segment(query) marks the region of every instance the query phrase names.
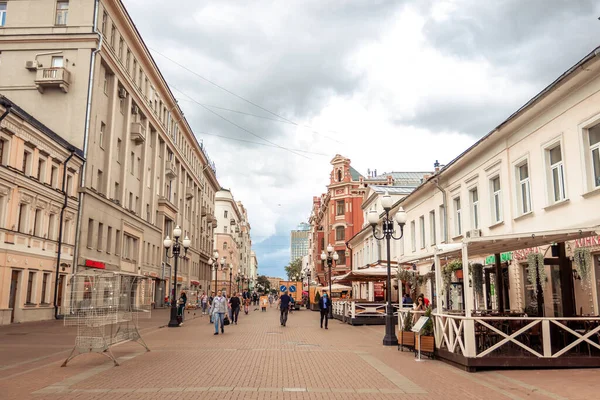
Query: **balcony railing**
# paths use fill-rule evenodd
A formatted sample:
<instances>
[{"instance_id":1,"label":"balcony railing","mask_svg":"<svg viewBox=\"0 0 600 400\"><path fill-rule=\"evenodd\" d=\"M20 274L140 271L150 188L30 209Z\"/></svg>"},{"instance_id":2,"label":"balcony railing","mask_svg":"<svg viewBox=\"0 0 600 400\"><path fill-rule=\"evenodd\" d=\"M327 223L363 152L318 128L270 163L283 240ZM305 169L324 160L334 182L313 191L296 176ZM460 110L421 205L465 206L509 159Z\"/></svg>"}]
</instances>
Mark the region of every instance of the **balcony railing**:
<instances>
[{"instance_id":1,"label":"balcony railing","mask_svg":"<svg viewBox=\"0 0 600 400\"><path fill-rule=\"evenodd\" d=\"M165 163L165 171L166 177L171 179L177 177L177 172L175 167L175 163L172 161L167 160Z\"/></svg>"},{"instance_id":2,"label":"balcony railing","mask_svg":"<svg viewBox=\"0 0 600 400\"><path fill-rule=\"evenodd\" d=\"M60 67L51 67L49 68L40 68L37 70L36 77L35 81L36 87L40 93L43 93L46 88L58 88L67 94L70 84L70 72L66 68Z\"/></svg>"},{"instance_id":3,"label":"balcony railing","mask_svg":"<svg viewBox=\"0 0 600 400\"><path fill-rule=\"evenodd\" d=\"M131 124L131 139L137 144L145 142L146 138L146 130L144 126L139 122L134 122L132 123Z\"/></svg>"}]
</instances>

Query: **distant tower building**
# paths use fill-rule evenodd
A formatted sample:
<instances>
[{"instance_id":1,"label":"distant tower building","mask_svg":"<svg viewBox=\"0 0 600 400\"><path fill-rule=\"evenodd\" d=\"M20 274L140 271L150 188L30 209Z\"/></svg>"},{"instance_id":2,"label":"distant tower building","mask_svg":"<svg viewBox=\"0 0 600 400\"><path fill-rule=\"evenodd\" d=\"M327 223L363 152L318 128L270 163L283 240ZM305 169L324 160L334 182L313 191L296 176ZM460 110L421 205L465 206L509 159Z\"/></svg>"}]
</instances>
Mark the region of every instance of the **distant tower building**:
<instances>
[{"instance_id":1,"label":"distant tower building","mask_svg":"<svg viewBox=\"0 0 600 400\"><path fill-rule=\"evenodd\" d=\"M291 231L291 254L290 261L293 261L299 258L301 258L309 253L309 247L310 225L307 223L303 222L298 225L297 229Z\"/></svg>"}]
</instances>

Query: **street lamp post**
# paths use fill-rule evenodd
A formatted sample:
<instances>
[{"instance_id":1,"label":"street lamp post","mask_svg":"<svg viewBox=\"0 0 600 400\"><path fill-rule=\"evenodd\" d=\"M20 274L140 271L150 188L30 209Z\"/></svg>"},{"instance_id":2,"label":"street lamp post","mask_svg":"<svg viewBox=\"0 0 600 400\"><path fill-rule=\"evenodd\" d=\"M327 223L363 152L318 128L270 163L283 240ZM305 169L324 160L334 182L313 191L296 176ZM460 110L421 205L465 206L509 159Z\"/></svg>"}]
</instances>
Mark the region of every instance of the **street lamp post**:
<instances>
[{"instance_id":1,"label":"street lamp post","mask_svg":"<svg viewBox=\"0 0 600 400\"><path fill-rule=\"evenodd\" d=\"M327 249L327 255L324 250L321 255L321 259L325 262L326 260L329 271L329 293L331 304L332 302L333 296L331 288L332 286L332 267L333 261L338 261L339 257L338 253L336 252L331 244L328 244ZM333 312L331 306L329 309L329 317L333 319Z\"/></svg>"},{"instance_id":2,"label":"street lamp post","mask_svg":"<svg viewBox=\"0 0 600 400\"><path fill-rule=\"evenodd\" d=\"M191 240L186 236L181 243L179 242L182 232L179 226L176 226L172 233L175 240L174 242L167 236L164 241L163 244L165 248L167 258L174 259L174 270L173 291L173 295L171 301L171 305L170 320L167 327L179 327L179 323L177 319L177 305L175 300L177 288L177 283L178 261L180 257L181 245L184 247L184 253L182 259L186 257L188 249L191 245ZM172 248L172 256L169 256L169 248Z\"/></svg>"},{"instance_id":3,"label":"street lamp post","mask_svg":"<svg viewBox=\"0 0 600 400\"><path fill-rule=\"evenodd\" d=\"M386 332L383 341L383 345L388 346L396 346L398 342L394 329L394 324L393 309L391 299L391 260L390 243L391 239L398 240L402 239L403 235L403 228L406 222L407 216L405 212L401 206L393 219L388 215L393 205L393 199L386 190L381 200L381 204L385 212L382 222L382 236L378 237L376 233L376 228L379 221L379 213L374 209L370 210L367 216L367 219L373 230L373 236L378 240L386 240L387 254L387 274L386 297L387 302L386 309ZM400 236L395 238L394 234L394 218L400 228Z\"/></svg>"},{"instance_id":4,"label":"street lamp post","mask_svg":"<svg viewBox=\"0 0 600 400\"><path fill-rule=\"evenodd\" d=\"M232 294L232 271L233 267L231 263L229 266L229 295L231 298Z\"/></svg>"},{"instance_id":5,"label":"street lamp post","mask_svg":"<svg viewBox=\"0 0 600 400\"><path fill-rule=\"evenodd\" d=\"M310 311L311 307L310 288L311 277L311 273L310 270L307 270L306 275L308 283L308 303L307 307Z\"/></svg>"},{"instance_id":6,"label":"street lamp post","mask_svg":"<svg viewBox=\"0 0 600 400\"><path fill-rule=\"evenodd\" d=\"M215 288L214 286L215 296L218 289L219 291L218 286L217 273L220 268L221 272L225 267L225 264L226 260L223 256L220 261L219 258L218 260L219 254L217 250L215 250L213 255L215 259L216 260L209 259L209 264L212 265L215 273Z\"/></svg>"}]
</instances>

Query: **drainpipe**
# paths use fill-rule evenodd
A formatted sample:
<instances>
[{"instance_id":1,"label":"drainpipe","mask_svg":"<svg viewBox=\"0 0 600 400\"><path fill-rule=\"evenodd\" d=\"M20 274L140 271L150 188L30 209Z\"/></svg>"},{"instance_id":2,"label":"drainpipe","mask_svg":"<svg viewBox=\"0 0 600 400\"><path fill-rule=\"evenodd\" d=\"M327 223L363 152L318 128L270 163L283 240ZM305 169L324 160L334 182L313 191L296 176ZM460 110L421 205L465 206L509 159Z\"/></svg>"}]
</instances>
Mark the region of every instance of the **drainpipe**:
<instances>
[{"instance_id":1,"label":"drainpipe","mask_svg":"<svg viewBox=\"0 0 600 400\"><path fill-rule=\"evenodd\" d=\"M102 48L103 40L103 36L97 29L99 4L99 0L95 0L94 13L93 32L99 35L99 39L98 48L91 52L90 64L90 68L88 80L87 100L85 122L84 135L84 146L83 150L84 154L84 162L81 169L80 188L85 188L85 179L86 173L89 132L91 115L91 111L94 77L94 67L96 55ZM80 191L79 196L79 209L78 211L76 233L80 232L81 228L81 216L84 200L84 195L83 191ZM78 240L76 240L73 261L73 274L77 273L79 252Z\"/></svg>"},{"instance_id":2,"label":"drainpipe","mask_svg":"<svg viewBox=\"0 0 600 400\"><path fill-rule=\"evenodd\" d=\"M58 305L57 303L58 297L58 293L60 261L62 249L63 235L63 227L64 211L67 207L68 201L68 195L66 191L67 164L74 155L74 151L71 151L71 153L63 163L63 170L62 191L64 199L60 214L59 227L58 247L57 256L55 276L54 297L55 319L59 319Z\"/></svg>"},{"instance_id":3,"label":"drainpipe","mask_svg":"<svg viewBox=\"0 0 600 400\"><path fill-rule=\"evenodd\" d=\"M448 243L448 217L447 198L447 194L445 190L440 186L439 181L439 177L437 177L433 182L443 195L444 218L444 243Z\"/></svg>"}]
</instances>

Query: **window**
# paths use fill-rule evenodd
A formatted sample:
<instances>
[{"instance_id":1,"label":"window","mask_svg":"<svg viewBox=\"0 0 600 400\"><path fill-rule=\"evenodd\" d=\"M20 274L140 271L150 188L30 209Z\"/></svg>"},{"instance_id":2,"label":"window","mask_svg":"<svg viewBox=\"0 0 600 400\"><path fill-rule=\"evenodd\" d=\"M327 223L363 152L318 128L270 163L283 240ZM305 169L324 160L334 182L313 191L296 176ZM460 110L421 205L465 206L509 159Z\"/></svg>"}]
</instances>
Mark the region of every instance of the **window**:
<instances>
[{"instance_id":1,"label":"window","mask_svg":"<svg viewBox=\"0 0 600 400\"><path fill-rule=\"evenodd\" d=\"M224 233L228 233L228 227L226 226L224 226Z\"/></svg>"},{"instance_id":2,"label":"window","mask_svg":"<svg viewBox=\"0 0 600 400\"><path fill-rule=\"evenodd\" d=\"M42 215L43 213L41 209L37 209L35 210L34 219L34 227L33 231L35 236L41 236L42 220Z\"/></svg>"},{"instance_id":3,"label":"window","mask_svg":"<svg viewBox=\"0 0 600 400\"><path fill-rule=\"evenodd\" d=\"M0 138L0 165L5 165L7 160L8 160L8 141L3 138Z\"/></svg>"},{"instance_id":4,"label":"window","mask_svg":"<svg viewBox=\"0 0 600 400\"><path fill-rule=\"evenodd\" d=\"M27 230L27 218L28 204L22 203L19 207L19 213L17 231L23 233L27 233L26 228Z\"/></svg>"},{"instance_id":5,"label":"window","mask_svg":"<svg viewBox=\"0 0 600 400\"><path fill-rule=\"evenodd\" d=\"M97 248L98 251L101 251L103 247L103 223L99 223L98 226Z\"/></svg>"},{"instance_id":6,"label":"window","mask_svg":"<svg viewBox=\"0 0 600 400\"><path fill-rule=\"evenodd\" d=\"M47 287L49 282L49 278L50 274L48 273L44 273L43 276L42 285L42 289L40 301L43 304L48 304L47 297Z\"/></svg>"},{"instance_id":7,"label":"window","mask_svg":"<svg viewBox=\"0 0 600 400\"><path fill-rule=\"evenodd\" d=\"M101 26L101 31L103 36L107 35L106 34L106 28L108 16L107 12L105 11L103 14Z\"/></svg>"},{"instance_id":8,"label":"window","mask_svg":"<svg viewBox=\"0 0 600 400\"><path fill-rule=\"evenodd\" d=\"M345 238L345 227L341 226L339 226L335 228L336 236L336 241L343 241Z\"/></svg>"},{"instance_id":9,"label":"window","mask_svg":"<svg viewBox=\"0 0 600 400\"><path fill-rule=\"evenodd\" d=\"M115 238L115 255L120 255L121 249L121 234L120 230L117 229L116 231Z\"/></svg>"},{"instance_id":10,"label":"window","mask_svg":"<svg viewBox=\"0 0 600 400\"><path fill-rule=\"evenodd\" d=\"M430 241L431 245L435 245L436 243L436 229L435 212L433 209L429 214L430 234Z\"/></svg>"},{"instance_id":11,"label":"window","mask_svg":"<svg viewBox=\"0 0 600 400\"><path fill-rule=\"evenodd\" d=\"M88 221L87 240L87 247L92 249L93 239L94 219L89 219Z\"/></svg>"},{"instance_id":12,"label":"window","mask_svg":"<svg viewBox=\"0 0 600 400\"><path fill-rule=\"evenodd\" d=\"M226 250L227 248L227 242L224 242L223 245L223 250Z\"/></svg>"},{"instance_id":13,"label":"window","mask_svg":"<svg viewBox=\"0 0 600 400\"><path fill-rule=\"evenodd\" d=\"M107 231L107 242L106 240L107 245L106 252L110 254L112 246L112 227L108 226Z\"/></svg>"},{"instance_id":14,"label":"window","mask_svg":"<svg viewBox=\"0 0 600 400\"><path fill-rule=\"evenodd\" d=\"M336 202L336 216L344 215L344 200L339 200L337 201Z\"/></svg>"},{"instance_id":15,"label":"window","mask_svg":"<svg viewBox=\"0 0 600 400\"><path fill-rule=\"evenodd\" d=\"M122 37L119 40L118 56L119 60L122 60L123 56L123 49L124 41Z\"/></svg>"},{"instance_id":16,"label":"window","mask_svg":"<svg viewBox=\"0 0 600 400\"><path fill-rule=\"evenodd\" d=\"M51 214L49 215L48 228L48 234L47 236L49 240L54 240L55 238L55 233L56 217L57 219L56 214Z\"/></svg>"},{"instance_id":17,"label":"window","mask_svg":"<svg viewBox=\"0 0 600 400\"><path fill-rule=\"evenodd\" d=\"M461 202L460 197L458 197L453 200L454 204L455 216L455 236L459 236L462 235L462 230L461 209Z\"/></svg>"},{"instance_id":18,"label":"window","mask_svg":"<svg viewBox=\"0 0 600 400\"><path fill-rule=\"evenodd\" d=\"M141 158L139 157L137 157L137 175L138 179L140 178L141 170Z\"/></svg>"},{"instance_id":19,"label":"window","mask_svg":"<svg viewBox=\"0 0 600 400\"><path fill-rule=\"evenodd\" d=\"M55 24L58 25L65 25L68 23L67 22L69 3L68 1L62 1L62 0L57 2L56 13L56 19Z\"/></svg>"},{"instance_id":20,"label":"window","mask_svg":"<svg viewBox=\"0 0 600 400\"><path fill-rule=\"evenodd\" d=\"M51 168L51 178L50 185L54 188L58 187L57 186L58 180L58 166L55 164L53 164Z\"/></svg>"},{"instance_id":21,"label":"window","mask_svg":"<svg viewBox=\"0 0 600 400\"><path fill-rule=\"evenodd\" d=\"M129 210L133 210L133 193L131 192L129 192Z\"/></svg>"},{"instance_id":22,"label":"window","mask_svg":"<svg viewBox=\"0 0 600 400\"><path fill-rule=\"evenodd\" d=\"M228 212L226 209L224 212L224 218L228 218Z\"/></svg>"},{"instance_id":23,"label":"window","mask_svg":"<svg viewBox=\"0 0 600 400\"><path fill-rule=\"evenodd\" d=\"M118 138L117 141L116 149L117 163L121 163L121 154L122 154L121 150L122 146L122 142L121 139Z\"/></svg>"},{"instance_id":24,"label":"window","mask_svg":"<svg viewBox=\"0 0 600 400\"><path fill-rule=\"evenodd\" d=\"M22 171L24 174L31 175L31 169L32 153L31 151L26 149L27 150L24 150L23 156Z\"/></svg>"},{"instance_id":25,"label":"window","mask_svg":"<svg viewBox=\"0 0 600 400\"><path fill-rule=\"evenodd\" d=\"M7 7L7 3L5 2L0 2L0 26L5 26L6 21Z\"/></svg>"},{"instance_id":26,"label":"window","mask_svg":"<svg viewBox=\"0 0 600 400\"><path fill-rule=\"evenodd\" d=\"M51 67L54 68L63 68L64 64L64 60L62 56L53 56L51 60Z\"/></svg>"},{"instance_id":27,"label":"window","mask_svg":"<svg viewBox=\"0 0 600 400\"><path fill-rule=\"evenodd\" d=\"M416 251L416 232L415 221L411 221L410 230L411 228L411 249L413 252Z\"/></svg>"},{"instance_id":28,"label":"window","mask_svg":"<svg viewBox=\"0 0 600 400\"><path fill-rule=\"evenodd\" d=\"M588 129L589 149L591 159L592 179L592 189L600 187L600 124L598 124Z\"/></svg>"},{"instance_id":29,"label":"window","mask_svg":"<svg viewBox=\"0 0 600 400\"><path fill-rule=\"evenodd\" d=\"M133 76L132 76L134 83L136 82L137 70L137 61L134 57L133 64Z\"/></svg>"},{"instance_id":30,"label":"window","mask_svg":"<svg viewBox=\"0 0 600 400\"><path fill-rule=\"evenodd\" d=\"M98 169L97 172L97 183L96 181L97 190L98 192L103 193L103 185L102 187L103 181L103 173L102 171Z\"/></svg>"},{"instance_id":31,"label":"window","mask_svg":"<svg viewBox=\"0 0 600 400\"><path fill-rule=\"evenodd\" d=\"M44 184L46 180L46 161L45 159L40 157L38 161L37 179Z\"/></svg>"},{"instance_id":32,"label":"window","mask_svg":"<svg viewBox=\"0 0 600 400\"><path fill-rule=\"evenodd\" d=\"M490 180L490 187L492 203L492 219L493 223L498 223L503 220L502 213L502 208L501 201L502 197L501 193L500 178L497 176Z\"/></svg>"},{"instance_id":33,"label":"window","mask_svg":"<svg viewBox=\"0 0 600 400\"><path fill-rule=\"evenodd\" d=\"M119 183L115 181L114 185L114 189L113 198L117 200L119 200L120 196L120 187Z\"/></svg>"},{"instance_id":34,"label":"window","mask_svg":"<svg viewBox=\"0 0 600 400\"><path fill-rule=\"evenodd\" d=\"M558 202L566 199L566 195L564 175L564 166L562 156L561 145L559 144L546 150L546 157L549 168L549 178L550 198L552 203Z\"/></svg>"},{"instance_id":35,"label":"window","mask_svg":"<svg viewBox=\"0 0 600 400\"><path fill-rule=\"evenodd\" d=\"M66 188L66 194L69 196L71 196L73 192L73 176L69 175L67 175Z\"/></svg>"},{"instance_id":36,"label":"window","mask_svg":"<svg viewBox=\"0 0 600 400\"><path fill-rule=\"evenodd\" d=\"M126 53L126 69L128 74L130 74L130 65L131 51L128 49Z\"/></svg>"},{"instance_id":37,"label":"window","mask_svg":"<svg viewBox=\"0 0 600 400\"><path fill-rule=\"evenodd\" d=\"M114 22L111 27L110 40L110 45L114 50L115 44L116 28L114 24Z\"/></svg>"},{"instance_id":38,"label":"window","mask_svg":"<svg viewBox=\"0 0 600 400\"><path fill-rule=\"evenodd\" d=\"M134 169L135 157L135 153L133 152L131 152L130 157L130 171L131 175L134 175Z\"/></svg>"},{"instance_id":39,"label":"window","mask_svg":"<svg viewBox=\"0 0 600 400\"><path fill-rule=\"evenodd\" d=\"M346 263L346 255L344 250L339 250L337 251L339 259L336 261L336 265L345 265Z\"/></svg>"},{"instance_id":40,"label":"window","mask_svg":"<svg viewBox=\"0 0 600 400\"><path fill-rule=\"evenodd\" d=\"M424 216L420 216L419 220L420 228L420 240L421 248L425 248L426 246L425 226L425 221Z\"/></svg>"},{"instance_id":41,"label":"window","mask_svg":"<svg viewBox=\"0 0 600 400\"><path fill-rule=\"evenodd\" d=\"M519 211L521 215L531 212L530 184L528 168L528 164L524 163L517 167L517 178L519 183L518 192L519 207Z\"/></svg>"},{"instance_id":42,"label":"window","mask_svg":"<svg viewBox=\"0 0 600 400\"><path fill-rule=\"evenodd\" d=\"M471 205L471 225L472 229L479 229L479 203L478 192L477 188L473 189L469 192L469 193Z\"/></svg>"},{"instance_id":43,"label":"window","mask_svg":"<svg viewBox=\"0 0 600 400\"><path fill-rule=\"evenodd\" d=\"M29 272L28 277L27 289L26 298L26 303L28 304L32 304L33 296L33 284L35 277L36 272Z\"/></svg>"}]
</instances>

